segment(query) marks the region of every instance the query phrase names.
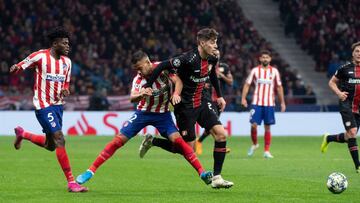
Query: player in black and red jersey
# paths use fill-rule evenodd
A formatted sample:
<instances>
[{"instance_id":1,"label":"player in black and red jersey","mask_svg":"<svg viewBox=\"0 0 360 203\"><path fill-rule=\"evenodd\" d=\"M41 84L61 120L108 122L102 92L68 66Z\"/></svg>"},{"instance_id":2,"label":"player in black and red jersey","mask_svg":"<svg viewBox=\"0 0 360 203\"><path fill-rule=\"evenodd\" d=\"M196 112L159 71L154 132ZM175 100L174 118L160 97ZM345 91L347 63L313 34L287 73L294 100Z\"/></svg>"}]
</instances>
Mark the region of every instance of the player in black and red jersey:
<instances>
[{"instance_id":1,"label":"player in black and red jersey","mask_svg":"<svg viewBox=\"0 0 360 203\"><path fill-rule=\"evenodd\" d=\"M150 87L151 85L160 74L162 70L174 68L177 70L177 74L183 82L183 90L181 94L182 101L174 107L177 124L181 134L188 143L193 147L196 139L194 125L197 122L214 136L215 142L213 154L214 160L214 176L211 184L213 188L228 188L234 185L232 182L224 180L221 175L222 168L226 153L226 135L225 130L214 111L207 104L206 97L203 96L203 91L206 81L210 80L218 96L217 103L220 107L220 111L224 110L226 103L221 92L215 68L218 61L216 56L217 46L217 40L218 34L216 30L208 28L200 30L197 34L197 48L172 59L161 62L153 73L145 87ZM166 140L159 141L154 139L155 145L165 149L171 152L172 144ZM151 139L147 139L140 148L140 156L144 154L151 145Z\"/></svg>"},{"instance_id":2,"label":"player in black and red jersey","mask_svg":"<svg viewBox=\"0 0 360 203\"><path fill-rule=\"evenodd\" d=\"M329 135L327 132L323 137L323 141L321 145L321 152L326 152L330 142L347 143L349 150L355 166L356 172L360 174L360 166L358 154L358 147L356 137L360 124L360 116L359 112L360 100L360 41L352 45L352 61L345 64L338 69L335 74L330 80L329 83L330 88L332 89L339 98L339 104L340 112L346 132L332 135Z\"/></svg>"}]
</instances>

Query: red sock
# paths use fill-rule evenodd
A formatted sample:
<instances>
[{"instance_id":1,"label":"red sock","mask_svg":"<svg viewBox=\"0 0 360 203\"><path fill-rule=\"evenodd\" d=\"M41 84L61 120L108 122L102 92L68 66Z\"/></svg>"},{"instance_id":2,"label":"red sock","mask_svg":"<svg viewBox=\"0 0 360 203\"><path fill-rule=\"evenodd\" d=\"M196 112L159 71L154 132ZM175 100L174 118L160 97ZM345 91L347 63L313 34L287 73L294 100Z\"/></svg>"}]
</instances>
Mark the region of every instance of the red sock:
<instances>
[{"instance_id":1,"label":"red sock","mask_svg":"<svg viewBox=\"0 0 360 203\"><path fill-rule=\"evenodd\" d=\"M264 140L265 142L264 151L269 151L271 142L271 132L269 131L265 131Z\"/></svg>"},{"instance_id":2,"label":"red sock","mask_svg":"<svg viewBox=\"0 0 360 203\"><path fill-rule=\"evenodd\" d=\"M110 142L106 146L98 156L89 169L94 173L95 173L98 168L99 167L114 154L116 150L123 146L123 143L121 139L117 136Z\"/></svg>"},{"instance_id":3,"label":"red sock","mask_svg":"<svg viewBox=\"0 0 360 203\"><path fill-rule=\"evenodd\" d=\"M37 135L27 131L24 131L22 135L24 139L28 140L37 145L43 147L45 146L46 137L42 135Z\"/></svg>"},{"instance_id":4,"label":"red sock","mask_svg":"<svg viewBox=\"0 0 360 203\"><path fill-rule=\"evenodd\" d=\"M251 138L254 146L255 145L258 143L257 138L257 128L251 128Z\"/></svg>"},{"instance_id":5,"label":"red sock","mask_svg":"<svg viewBox=\"0 0 360 203\"><path fill-rule=\"evenodd\" d=\"M174 144L182 153L182 154L187 161L196 169L199 175L203 172L204 172L204 170L200 162L194 152L192 148L180 137L176 139L175 138Z\"/></svg>"},{"instance_id":6,"label":"red sock","mask_svg":"<svg viewBox=\"0 0 360 203\"><path fill-rule=\"evenodd\" d=\"M56 154L59 164L60 164L63 171L66 177L68 182L70 182L74 181L74 178L71 169L68 157L66 151L64 147L57 147L56 150Z\"/></svg>"}]
</instances>

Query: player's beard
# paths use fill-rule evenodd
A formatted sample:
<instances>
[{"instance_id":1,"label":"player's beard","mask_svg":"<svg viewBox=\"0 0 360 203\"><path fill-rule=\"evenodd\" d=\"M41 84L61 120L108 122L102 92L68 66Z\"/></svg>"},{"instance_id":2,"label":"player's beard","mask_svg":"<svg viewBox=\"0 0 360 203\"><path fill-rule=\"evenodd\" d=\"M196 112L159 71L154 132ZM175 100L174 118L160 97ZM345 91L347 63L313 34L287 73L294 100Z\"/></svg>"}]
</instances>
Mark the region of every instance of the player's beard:
<instances>
[{"instance_id":1,"label":"player's beard","mask_svg":"<svg viewBox=\"0 0 360 203\"><path fill-rule=\"evenodd\" d=\"M267 62L263 62L261 63L263 67L266 67L270 64Z\"/></svg>"}]
</instances>

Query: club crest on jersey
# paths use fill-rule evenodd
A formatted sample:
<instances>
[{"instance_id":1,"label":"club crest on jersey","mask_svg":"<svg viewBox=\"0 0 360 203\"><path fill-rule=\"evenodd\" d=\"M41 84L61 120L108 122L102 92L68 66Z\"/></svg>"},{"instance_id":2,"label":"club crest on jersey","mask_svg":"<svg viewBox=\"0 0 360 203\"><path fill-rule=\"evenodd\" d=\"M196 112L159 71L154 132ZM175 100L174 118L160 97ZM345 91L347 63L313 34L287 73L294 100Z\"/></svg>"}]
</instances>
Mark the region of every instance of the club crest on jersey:
<instances>
[{"instance_id":1,"label":"club crest on jersey","mask_svg":"<svg viewBox=\"0 0 360 203\"><path fill-rule=\"evenodd\" d=\"M176 67L180 67L181 63L180 59L176 58L173 60L173 65Z\"/></svg>"},{"instance_id":2,"label":"club crest on jersey","mask_svg":"<svg viewBox=\"0 0 360 203\"><path fill-rule=\"evenodd\" d=\"M66 70L67 68L67 66L64 62L62 69L63 67L63 70Z\"/></svg>"}]
</instances>

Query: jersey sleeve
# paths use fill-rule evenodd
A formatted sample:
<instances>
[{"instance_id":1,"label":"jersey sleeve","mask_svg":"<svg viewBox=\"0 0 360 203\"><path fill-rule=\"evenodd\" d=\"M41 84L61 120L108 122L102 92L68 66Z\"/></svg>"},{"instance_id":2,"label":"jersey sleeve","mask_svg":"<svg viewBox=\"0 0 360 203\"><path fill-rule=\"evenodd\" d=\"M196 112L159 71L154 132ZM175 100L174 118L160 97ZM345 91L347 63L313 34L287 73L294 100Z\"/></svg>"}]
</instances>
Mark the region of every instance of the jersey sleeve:
<instances>
[{"instance_id":1,"label":"jersey sleeve","mask_svg":"<svg viewBox=\"0 0 360 203\"><path fill-rule=\"evenodd\" d=\"M140 76L138 75L133 79L132 86L131 92L132 91L139 92L141 88L141 81L142 81Z\"/></svg>"},{"instance_id":2,"label":"jersey sleeve","mask_svg":"<svg viewBox=\"0 0 360 203\"><path fill-rule=\"evenodd\" d=\"M184 54L180 55L171 59L170 62L173 68L173 71L177 71L176 70L181 68L189 64L189 55L187 54Z\"/></svg>"},{"instance_id":3,"label":"jersey sleeve","mask_svg":"<svg viewBox=\"0 0 360 203\"><path fill-rule=\"evenodd\" d=\"M342 68L345 66L341 66L335 73L334 76L339 79L344 79L345 77L345 71L344 70L346 69Z\"/></svg>"},{"instance_id":4,"label":"jersey sleeve","mask_svg":"<svg viewBox=\"0 0 360 203\"><path fill-rule=\"evenodd\" d=\"M69 60L69 67L67 73L66 72L66 77L64 87L66 89L68 89L70 85L71 73L72 67L72 63L70 59Z\"/></svg>"},{"instance_id":5,"label":"jersey sleeve","mask_svg":"<svg viewBox=\"0 0 360 203\"><path fill-rule=\"evenodd\" d=\"M41 54L38 52L34 52L17 64L16 65L20 67L21 67L22 70L26 70L25 69L34 67L41 58Z\"/></svg>"},{"instance_id":6,"label":"jersey sleeve","mask_svg":"<svg viewBox=\"0 0 360 203\"><path fill-rule=\"evenodd\" d=\"M250 85L251 85L252 82L255 76L255 68L253 68L247 78L245 82Z\"/></svg>"},{"instance_id":7,"label":"jersey sleeve","mask_svg":"<svg viewBox=\"0 0 360 203\"><path fill-rule=\"evenodd\" d=\"M280 74L278 70L279 69L275 69L275 81L277 86L281 86L282 84Z\"/></svg>"}]
</instances>

